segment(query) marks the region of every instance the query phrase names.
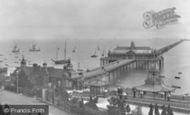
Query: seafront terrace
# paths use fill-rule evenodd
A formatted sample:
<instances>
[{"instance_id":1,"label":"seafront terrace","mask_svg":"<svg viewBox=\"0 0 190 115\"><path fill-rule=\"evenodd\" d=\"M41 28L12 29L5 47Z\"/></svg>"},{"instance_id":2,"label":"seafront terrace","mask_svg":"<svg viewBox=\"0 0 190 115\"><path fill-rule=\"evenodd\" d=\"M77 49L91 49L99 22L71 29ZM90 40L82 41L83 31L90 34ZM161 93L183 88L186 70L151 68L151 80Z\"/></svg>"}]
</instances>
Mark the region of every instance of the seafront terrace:
<instances>
[{"instance_id":1,"label":"seafront terrace","mask_svg":"<svg viewBox=\"0 0 190 115\"><path fill-rule=\"evenodd\" d=\"M124 91L127 92L128 95L125 97L127 97L125 101L129 104L140 106L148 107L151 104L158 104L158 106L167 105L165 106L170 105L173 110L173 111L188 114L190 114L190 96L178 95L171 95L170 100L171 101L169 101L162 96L161 95L147 94L142 97L137 93L135 98L133 95L132 89L128 88L128 89ZM81 97L85 100L89 100L89 97L92 96L94 96L87 92L85 93L78 93L76 92L72 94L74 97L81 98ZM101 96L99 97L107 100L109 97L109 96L117 94L117 92L110 92L110 94L104 95L98 95Z\"/></svg>"}]
</instances>

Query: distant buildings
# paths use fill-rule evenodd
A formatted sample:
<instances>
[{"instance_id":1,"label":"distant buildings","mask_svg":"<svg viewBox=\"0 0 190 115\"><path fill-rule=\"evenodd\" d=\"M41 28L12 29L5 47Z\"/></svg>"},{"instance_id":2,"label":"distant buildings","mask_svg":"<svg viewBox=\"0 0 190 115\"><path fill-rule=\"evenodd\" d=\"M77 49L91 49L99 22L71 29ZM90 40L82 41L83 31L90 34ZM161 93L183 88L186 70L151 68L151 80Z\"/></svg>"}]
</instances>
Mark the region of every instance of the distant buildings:
<instances>
[{"instance_id":1,"label":"distant buildings","mask_svg":"<svg viewBox=\"0 0 190 115\"><path fill-rule=\"evenodd\" d=\"M66 68L62 69L60 69L52 67L48 67L46 63L42 63L44 64L41 66L37 64L33 64L33 66L27 66L26 61L24 57L20 63L20 67L17 67L13 73L12 72L11 76L15 84L17 84L17 78L18 80L18 86L20 87L29 88L27 89L45 88L52 87L57 88L57 87L65 89L70 88L72 88L72 82L70 78L71 76L72 70Z\"/></svg>"}]
</instances>

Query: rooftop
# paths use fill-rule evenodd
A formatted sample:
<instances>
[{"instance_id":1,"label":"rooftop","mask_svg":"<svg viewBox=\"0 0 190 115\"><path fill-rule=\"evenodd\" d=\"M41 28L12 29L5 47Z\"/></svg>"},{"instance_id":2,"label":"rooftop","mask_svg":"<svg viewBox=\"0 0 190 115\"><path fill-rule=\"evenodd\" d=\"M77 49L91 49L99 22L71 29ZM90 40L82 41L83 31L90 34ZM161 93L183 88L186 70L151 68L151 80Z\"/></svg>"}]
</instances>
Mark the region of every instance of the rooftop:
<instances>
[{"instance_id":1,"label":"rooftop","mask_svg":"<svg viewBox=\"0 0 190 115\"><path fill-rule=\"evenodd\" d=\"M67 70L55 68L53 67L42 67L36 64L33 66L18 67L17 68L15 71L16 72L17 70L21 70L25 72L24 73L28 76L39 75L44 75L46 74L51 77L62 78L68 76L69 76L69 72Z\"/></svg>"},{"instance_id":2,"label":"rooftop","mask_svg":"<svg viewBox=\"0 0 190 115\"><path fill-rule=\"evenodd\" d=\"M147 53L151 53L152 51L153 50L149 47L145 46L135 46L135 43L133 42L132 41L130 46L117 46L117 47L113 49L114 50L109 53L114 54L125 54L129 52L138 53L136 54L144 53L142 54Z\"/></svg>"}]
</instances>

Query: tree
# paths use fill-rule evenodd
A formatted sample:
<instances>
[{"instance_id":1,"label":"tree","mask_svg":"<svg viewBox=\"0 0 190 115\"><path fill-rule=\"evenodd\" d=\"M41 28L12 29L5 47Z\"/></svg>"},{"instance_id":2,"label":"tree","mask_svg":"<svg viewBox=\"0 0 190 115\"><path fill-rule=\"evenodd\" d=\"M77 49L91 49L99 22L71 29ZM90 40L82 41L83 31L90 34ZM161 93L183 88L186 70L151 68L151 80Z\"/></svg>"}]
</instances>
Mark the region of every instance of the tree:
<instances>
[{"instance_id":1,"label":"tree","mask_svg":"<svg viewBox=\"0 0 190 115\"><path fill-rule=\"evenodd\" d=\"M29 80L27 75L26 75L24 71L20 71L18 74L18 86L21 87L29 89L32 89L33 85L32 84Z\"/></svg>"}]
</instances>

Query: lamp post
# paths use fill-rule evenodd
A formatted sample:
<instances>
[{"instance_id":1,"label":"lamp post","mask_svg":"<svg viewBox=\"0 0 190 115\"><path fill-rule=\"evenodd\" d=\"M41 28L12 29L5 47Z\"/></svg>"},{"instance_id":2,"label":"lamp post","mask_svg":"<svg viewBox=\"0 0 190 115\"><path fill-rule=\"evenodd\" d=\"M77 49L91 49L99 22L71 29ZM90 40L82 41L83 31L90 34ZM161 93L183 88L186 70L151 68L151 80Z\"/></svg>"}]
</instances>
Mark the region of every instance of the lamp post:
<instances>
[{"instance_id":1,"label":"lamp post","mask_svg":"<svg viewBox=\"0 0 190 115\"><path fill-rule=\"evenodd\" d=\"M55 93L56 85L54 84L55 82L51 85L53 86L53 91L52 100L52 104L55 104Z\"/></svg>"},{"instance_id":2,"label":"lamp post","mask_svg":"<svg viewBox=\"0 0 190 115\"><path fill-rule=\"evenodd\" d=\"M16 92L19 93L18 84L19 83L18 78L18 71L16 71Z\"/></svg>"}]
</instances>

